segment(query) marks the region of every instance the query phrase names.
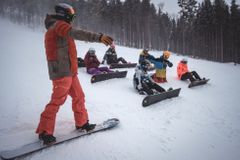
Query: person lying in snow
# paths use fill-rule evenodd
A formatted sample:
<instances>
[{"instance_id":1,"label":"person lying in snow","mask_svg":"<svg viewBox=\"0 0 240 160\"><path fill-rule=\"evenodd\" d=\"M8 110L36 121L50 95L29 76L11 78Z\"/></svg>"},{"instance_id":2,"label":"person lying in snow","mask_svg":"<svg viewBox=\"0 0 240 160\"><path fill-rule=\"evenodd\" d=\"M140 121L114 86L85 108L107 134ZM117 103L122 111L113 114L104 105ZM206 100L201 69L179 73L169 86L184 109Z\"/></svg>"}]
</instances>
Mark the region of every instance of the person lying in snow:
<instances>
[{"instance_id":1,"label":"person lying in snow","mask_svg":"<svg viewBox=\"0 0 240 160\"><path fill-rule=\"evenodd\" d=\"M153 59L155 60L151 59L150 58L150 62L154 64L156 70L154 75L152 77L154 81L158 83L162 83L167 82L166 74L166 70L167 66L170 67L174 66L173 65L172 62L171 62L168 60L170 56L171 53L168 51L164 51L162 55L158 58Z\"/></svg>"}]
</instances>

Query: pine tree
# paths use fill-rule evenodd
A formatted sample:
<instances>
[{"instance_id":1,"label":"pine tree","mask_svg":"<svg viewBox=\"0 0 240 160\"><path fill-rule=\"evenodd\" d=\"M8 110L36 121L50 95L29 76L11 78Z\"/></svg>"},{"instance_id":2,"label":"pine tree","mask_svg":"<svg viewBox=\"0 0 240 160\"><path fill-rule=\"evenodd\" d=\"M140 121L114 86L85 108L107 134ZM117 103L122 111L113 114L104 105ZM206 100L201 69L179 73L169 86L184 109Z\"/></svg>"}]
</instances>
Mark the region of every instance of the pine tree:
<instances>
[{"instance_id":1,"label":"pine tree","mask_svg":"<svg viewBox=\"0 0 240 160\"><path fill-rule=\"evenodd\" d=\"M232 0L231 4L230 13L231 11L230 20L230 49L232 54L231 55L231 60L236 63L240 63L240 46L239 48L240 40L240 36L239 38L240 32L239 26L240 24L240 12L239 7L236 3L236 0Z\"/></svg>"}]
</instances>

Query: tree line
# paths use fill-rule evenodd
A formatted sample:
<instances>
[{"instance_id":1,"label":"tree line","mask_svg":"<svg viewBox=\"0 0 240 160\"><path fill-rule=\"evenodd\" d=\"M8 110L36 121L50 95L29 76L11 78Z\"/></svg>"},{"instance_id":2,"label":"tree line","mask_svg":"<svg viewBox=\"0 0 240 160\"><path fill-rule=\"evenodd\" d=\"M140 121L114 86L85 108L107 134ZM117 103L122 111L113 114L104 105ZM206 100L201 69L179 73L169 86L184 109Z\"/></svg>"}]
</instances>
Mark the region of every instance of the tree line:
<instances>
[{"instance_id":1,"label":"tree line","mask_svg":"<svg viewBox=\"0 0 240 160\"><path fill-rule=\"evenodd\" d=\"M168 13L162 11L162 8L158 8L148 0L126 0L123 2L119 0L45 0L0 0L0 15L7 18L17 23L26 25L31 28L38 28L43 26L44 19L47 13L54 13L54 6L60 2L66 2L74 7L77 15L74 25L79 26L84 29L91 30L95 32L110 34L115 40L117 44L137 48L147 48L157 50L169 50L178 54L189 55L210 60L224 62L236 62L240 63L240 11L238 4L233 0L230 7L224 0L215 0L212 2L208 0L199 3L195 0L178 0L178 4L181 9L177 18L170 17Z\"/></svg>"}]
</instances>

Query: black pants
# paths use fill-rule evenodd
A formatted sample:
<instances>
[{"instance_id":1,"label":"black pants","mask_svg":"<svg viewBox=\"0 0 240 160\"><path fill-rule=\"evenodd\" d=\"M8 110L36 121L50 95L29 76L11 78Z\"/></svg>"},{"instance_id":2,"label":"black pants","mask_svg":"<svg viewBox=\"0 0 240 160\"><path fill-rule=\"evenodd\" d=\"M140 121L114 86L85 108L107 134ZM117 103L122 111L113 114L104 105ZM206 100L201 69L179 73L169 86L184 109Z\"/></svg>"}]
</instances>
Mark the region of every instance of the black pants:
<instances>
[{"instance_id":1,"label":"black pants","mask_svg":"<svg viewBox=\"0 0 240 160\"><path fill-rule=\"evenodd\" d=\"M119 58L110 60L110 58L107 62L107 64L117 63L121 62L122 63L127 63L127 62L124 58L120 57Z\"/></svg>"},{"instance_id":2,"label":"black pants","mask_svg":"<svg viewBox=\"0 0 240 160\"><path fill-rule=\"evenodd\" d=\"M197 78L197 80L201 80L200 76L198 75L196 71L191 71L193 72L187 72L181 76L181 80L187 80L188 79L192 82L196 80Z\"/></svg>"},{"instance_id":3,"label":"black pants","mask_svg":"<svg viewBox=\"0 0 240 160\"><path fill-rule=\"evenodd\" d=\"M124 58L120 57L117 59L117 63L122 62L123 63L127 63L127 62Z\"/></svg>"},{"instance_id":4,"label":"black pants","mask_svg":"<svg viewBox=\"0 0 240 160\"><path fill-rule=\"evenodd\" d=\"M156 90L156 91L162 93L160 92L165 92L166 90L160 86L155 83L150 82L148 83L142 83L143 91L147 93L148 95L152 95L154 93L153 90L153 89Z\"/></svg>"}]
</instances>

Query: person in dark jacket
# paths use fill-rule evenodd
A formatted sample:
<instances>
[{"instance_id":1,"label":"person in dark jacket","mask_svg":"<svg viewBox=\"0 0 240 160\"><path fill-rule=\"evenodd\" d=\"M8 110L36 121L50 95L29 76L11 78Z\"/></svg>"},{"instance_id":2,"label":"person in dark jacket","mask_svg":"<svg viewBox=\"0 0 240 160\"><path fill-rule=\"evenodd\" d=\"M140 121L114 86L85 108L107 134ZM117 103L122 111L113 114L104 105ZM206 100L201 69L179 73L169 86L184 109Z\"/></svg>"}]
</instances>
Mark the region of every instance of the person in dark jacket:
<instances>
[{"instance_id":1,"label":"person in dark jacket","mask_svg":"<svg viewBox=\"0 0 240 160\"><path fill-rule=\"evenodd\" d=\"M153 60L156 58L150 54L149 55L149 50L147 49L143 49L139 56L139 63L140 65L143 61L147 60L150 61L148 60Z\"/></svg>"},{"instance_id":2,"label":"person in dark jacket","mask_svg":"<svg viewBox=\"0 0 240 160\"><path fill-rule=\"evenodd\" d=\"M154 60L156 58L150 54L149 55L149 50L147 49L143 49L139 56L139 61L138 59L139 64L140 64L145 61L149 62L148 63L148 70L154 70L155 68L154 64L152 64L151 60Z\"/></svg>"},{"instance_id":3,"label":"person in dark jacket","mask_svg":"<svg viewBox=\"0 0 240 160\"><path fill-rule=\"evenodd\" d=\"M127 62L124 58L120 57L118 58L116 53L115 46L113 43L106 52L101 63L104 64L105 62L106 61L108 65L112 64L113 63L119 63L119 62L123 63L127 63Z\"/></svg>"},{"instance_id":4,"label":"person in dark jacket","mask_svg":"<svg viewBox=\"0 0 240 160\"><path fill-rule=\"evenodd\" d=\"M35 132L39 135L39 139L43 141L44 144L50 144L56 141L56 139L53 135L55 125L56 115L60 107L66 100L69 94L72 98L72 108L74 115L76 129L88 131L94 129L96 125L91 123L90 125L87 111L85 105L85 97L77 75L78 68L77 53L76 47L74 39L78 40L82 40L92 42L100 42L110 46L113 41L112 38L103 34L94 33L73 27L72 23L75 17L75 12L72 6L65 3L60 3L55 6L55 10L56 14L52 15L47 15L45 21L45 26L47 30L45 34L45 44L46 54L48 66L49 76L52 81L53 87L51 99L45 108L41 115L39 124Z\"/></svg>"},{"instance_id":5,"label":"person in dark jacket","mask_svg":"<svg viewBox=\"0 0 240 160\"><path fill-rule=\"evenodd\" d=\"M147 71L148 69L148 65L149 65L147 61L142 61L141 64L140 64L136 67L135 72L133 79L133 83L134 87L139 93L140 94L144 94L151 95L161 93L166 91L166 90L154 82L150 75L149 75Z\"/></svg>"},{"instance_id":6,"label":"person in dark jacket","mask_svg":"<svg viewBox=\"0 0 240 160\"><path fill-rule=\"evenodd\" d=\"M93 48L89 48L89 49L85 56L84 61L86 67L87 73L94 75L104 73L114 72L111 70L107 67L99 67L100 63L95 53L95 49Z\"/></svg>"}]
</instances>

